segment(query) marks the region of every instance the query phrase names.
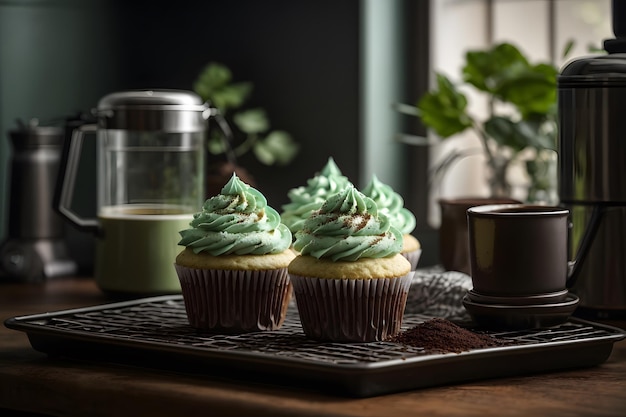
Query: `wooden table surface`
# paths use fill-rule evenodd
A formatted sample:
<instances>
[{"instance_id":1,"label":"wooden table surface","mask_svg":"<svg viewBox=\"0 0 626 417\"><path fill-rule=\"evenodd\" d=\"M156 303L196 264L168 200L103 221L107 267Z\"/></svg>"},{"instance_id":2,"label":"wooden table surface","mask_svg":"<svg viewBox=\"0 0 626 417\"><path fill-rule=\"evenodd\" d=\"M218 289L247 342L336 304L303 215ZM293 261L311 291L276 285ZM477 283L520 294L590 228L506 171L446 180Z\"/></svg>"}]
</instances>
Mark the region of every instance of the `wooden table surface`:
<instances>
[{"instance_id":1,"label":"wooden table surface","mask_svg":"<svg viewBox=\"0 0 626 417\"><path fill-rule=\"evenodd\" d=\"M257 416L497 416L626 416L626 340L615 343L610 358L599 366L588 368L526 376L502 378L418 390L363 399L344 398L298 388L232 380L208 376L47 356L32 349L26 334L0 326L0 415L7 416L14 410L58 416L229 416L234 415ZM91 279L57 278L41 284L0 283L0 321L11 317L101 304L113 301L101 293ZM624 323L606 323L624 328Z\"/></svg>"}]
</instances>

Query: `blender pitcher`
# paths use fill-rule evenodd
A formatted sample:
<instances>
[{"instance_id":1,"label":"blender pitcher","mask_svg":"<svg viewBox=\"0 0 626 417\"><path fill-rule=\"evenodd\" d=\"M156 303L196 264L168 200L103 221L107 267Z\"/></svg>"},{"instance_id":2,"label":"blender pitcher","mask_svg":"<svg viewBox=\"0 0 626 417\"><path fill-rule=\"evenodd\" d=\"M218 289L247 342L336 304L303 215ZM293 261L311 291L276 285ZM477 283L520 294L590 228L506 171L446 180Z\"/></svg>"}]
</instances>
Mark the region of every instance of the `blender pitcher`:
<instances>
[{"instance_id":1,"label":"blender pitcher","mask_svg":"<svg viewBox=\"0 0 626 417\"><path fill-rule=\"evenodd\" d=\"M204 174L205 140L209 117L215 114L215 109L202 102L199 96L191 92L174 90L132 90L109 94L100 100L96 109L97 125L84 125L74 130L66 148L66 163L62 164L57 202L57 210L80 229L92 231L96 234L95 281L104 292L148 295L180 292L180 285L173 264L178 251L179 231L186 228L204 200ZM95 133L96 140L97 198L97 218L87 219L79 216L71 210L72 195L83 141L89 132Z\"/></svg>"}]
</instances>

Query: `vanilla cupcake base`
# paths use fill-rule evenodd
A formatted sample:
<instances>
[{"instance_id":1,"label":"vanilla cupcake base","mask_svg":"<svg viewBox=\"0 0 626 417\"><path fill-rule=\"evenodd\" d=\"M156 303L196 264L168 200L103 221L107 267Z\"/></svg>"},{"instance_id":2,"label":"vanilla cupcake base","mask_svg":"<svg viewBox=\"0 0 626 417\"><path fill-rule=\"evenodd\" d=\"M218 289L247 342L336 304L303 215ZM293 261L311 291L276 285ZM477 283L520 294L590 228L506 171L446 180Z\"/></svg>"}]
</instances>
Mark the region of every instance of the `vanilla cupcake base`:
<instances>
[{"instance_id":1,"label":"vanilla cupcake base","mask_svg":"<svg viewBox=\"0 0 626 417\"><path fill-rule=\"evenodd\" d=\"M284 321L292 291L287 268L282 268L271 270L247 270L197 269L174 264L180 281L186 311L190 325L195 328L223 333L241 333L279 329Z\"/></svg>"},{"instance_id":2,"label":"vanilla cupcake base","mask_svg":"<svg viewBox=\"0 0 626 417\"><path fill-rule=\"evenodd\" d=\"M404 276L393 278L359 279L335 279L306 277L290 274L300 318L304 333L312 339L342 342L359 342L382 341L394 336L400 331L413 271Z\"/></svg>"},{"instance_id":3,"label":"vanilla cupcake base","mask_svg":"<svg viewBox=\"0 0 626 417\"><path fill-rule=\"evenodd\" d=\"M410 234L403 234L403 248L400 255L404 256L410 263L412 272L416 269L418 263L421 256L422 251L420 242L413 236Z\"/></svg>"},{"instance_id":4,"label":"vanilla cupcake base","mask_svg":"<svg viewBox=\"0 0 626 417\"><path fill-rule=\"evenodd\" d=\"M416 270L422 251L421 249L417 249L409 252L402 252L401 255L407 259L411 265L411 270L414 271Z\"/></svg>"}]
</instances>

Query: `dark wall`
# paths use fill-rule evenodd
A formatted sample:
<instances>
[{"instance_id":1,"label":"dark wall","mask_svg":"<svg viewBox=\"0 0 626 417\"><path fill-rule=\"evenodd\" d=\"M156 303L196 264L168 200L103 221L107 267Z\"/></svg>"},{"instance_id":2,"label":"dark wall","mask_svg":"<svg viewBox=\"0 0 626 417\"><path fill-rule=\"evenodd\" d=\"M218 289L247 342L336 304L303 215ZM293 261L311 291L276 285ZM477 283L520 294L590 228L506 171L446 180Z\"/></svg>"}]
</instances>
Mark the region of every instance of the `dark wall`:
<instances>
[{"instance_id":1,"label":"dark wall","mask_svg":"<svg viewBox=\"0 0 626 417\"><path fill-rule=\"evenodd\" d=\"M287 167L267 167L262 165L249 153L241 161L255 178L258 188L267 195L270 204L278 207L285 203L288 189L302 184L326 163L329 156L333 156L345 174L356 181L358 172L359 112L359 1L230 0L226 1L180 1L167 3L157 8L149 1L118 2L115 12L119 20L115 31L124 81L120 88L172 88L191 89L194 80L205 65L212 61L224 63L231 69L236 80L253 82L255 87L248 105L264 107L267 112L273 128L287 130L301 145L301 152L295 161Z\"/></svg>"},{"instance_id":2,"label":"dark wall","mask_svg":"<svg viewBox=\"0 0 626 417\"><path fill-rule=\"evenodd\" d=\"M4 240L8 231L8 211L10 195L10 161L12 154L8 132L18 127L16 119L28 120L36 118L43 124L51 124L82 110L89 110L99 98L119 85L115 48L107 32L115 27L115 17L111 13L107 0L23 0L19 1L0 1L0 240ZM71 253L89 265L93 250L91 239L68 227L67 233L72 244ZM80 196L84 201L79 205L94 207L93 192ZM93 191L93 173L88 172L85 181L89 191ZM33 195L33 190L20 190Z\"/></svg>"},{"instance_id":3,"label":"dark wall","mask_svg":"<svg viewBox=\"0 0 626 417\"><path fill-rule=\"evenodd\" d=\"M219 0L160 2L137 0L24 0L20 2L0 2L0 127L2 135L0 146L0 221L0 238L5 238L7 217L9 147L7 138L16 118L49 120L92 109L100 97L114 91L135 88L168 88L191 89L198 74L207 63L214 61L225 63L233 72L236 80L253 82L255 87L249 105L265 107L273 128L287 130L301 144L301 152L293 163L286 167L265 167L250 154L239 160L254 177L258 187L268 198L269 204L278 209L287 201L287 190L303 184L332 156L346 175L356 182L359 170L360 0L319 0L311 1L275 0ZM92 237L70 230L70 245L81 259L81 266L90 264ZM76 196L86 206L93 205L93 188ZM80 175L84 184L95 183L95 173L87 170Z\"/></svg>"}]
</instances>

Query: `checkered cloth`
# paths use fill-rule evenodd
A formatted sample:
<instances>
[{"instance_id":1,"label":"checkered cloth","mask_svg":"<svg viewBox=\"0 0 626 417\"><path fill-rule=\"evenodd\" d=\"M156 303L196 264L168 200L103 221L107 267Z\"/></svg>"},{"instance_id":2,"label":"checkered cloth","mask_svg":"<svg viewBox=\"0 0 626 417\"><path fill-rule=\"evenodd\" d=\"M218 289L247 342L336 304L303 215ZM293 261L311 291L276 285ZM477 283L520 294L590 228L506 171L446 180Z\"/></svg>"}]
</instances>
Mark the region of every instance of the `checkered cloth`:
<instances>
[{"instance_id":1,"label":"checkered cloth","mask_svg":"<svg viewBox=\"0 0 626 417\"><path fill-rule=\"evenodd\" d=\"M469 317L462 303L462 299L472 287L471 277L466 274L455 271L446 271L440 266L426 268L419 268L416 270L409 290L405 312L410 313L425 314L433 316L448 318L458 318L463 319Z\"/></svg>"}]
</instances>

